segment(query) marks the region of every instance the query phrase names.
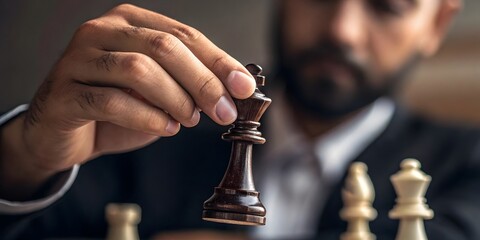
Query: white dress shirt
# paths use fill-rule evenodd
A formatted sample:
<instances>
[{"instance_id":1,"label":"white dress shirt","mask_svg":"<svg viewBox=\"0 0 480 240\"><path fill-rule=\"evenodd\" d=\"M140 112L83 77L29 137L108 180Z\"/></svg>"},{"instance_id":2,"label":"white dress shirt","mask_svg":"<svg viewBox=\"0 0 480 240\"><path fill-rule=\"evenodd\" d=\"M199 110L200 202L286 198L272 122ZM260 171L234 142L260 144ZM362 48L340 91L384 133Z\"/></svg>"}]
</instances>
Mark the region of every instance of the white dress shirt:
<instances>
[{"instance_id":1,"label":"white dress shirt","mask_svg":"<svg viewBox=\"0 0 480 240\"><path fill-rule=\"evenodd\" d=\"M285 104L282 97L277 97L269 110L271 114L265 126L274 129L267 140L265 156L260 156L259 168L255 174L255 179L258 183L258 189L261 193L260 197L267 210L267 218L266 225L253 230L253 236L260 239L299 239L312 237L316 233L317 221L320 215L331 187L338 183L345 172L348 165L375 139L384 131L391 119L395 108L391 99L381 98L353 118L318 138L310 142L293 123L291 117L286 114Z\"/></svg>"}]
</instances>

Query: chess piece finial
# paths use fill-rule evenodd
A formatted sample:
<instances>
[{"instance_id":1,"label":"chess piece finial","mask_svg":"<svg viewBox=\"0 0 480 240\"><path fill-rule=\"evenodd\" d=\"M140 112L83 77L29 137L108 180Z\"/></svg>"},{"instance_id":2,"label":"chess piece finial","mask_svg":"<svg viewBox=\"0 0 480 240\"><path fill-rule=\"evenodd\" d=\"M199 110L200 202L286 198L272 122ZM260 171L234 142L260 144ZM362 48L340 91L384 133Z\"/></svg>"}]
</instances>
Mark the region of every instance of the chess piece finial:
<instances>
[{"instance_id":1,"label":"chess piece finial","mask_svg":"<svg viewBox=\"0 0 480 240\"><path fill-rule=\"evenodd\" d=\"M263 69L260 66L253 64L245 66L255 78L257 83L257 88L251 97L243 100L234 99L238 113L237 119L227 133L222 134L223 140L232 142L232 149L229 164L225 174L219 186L215 188L214 193L204 204L204 210L202 216L204 220L223 223L243 225L265 225L265 220L266 211L259 198L259 193L255 189L251 167L252 163L252 148L253 144L262 144L266 141L262 136L261 132L256 129L260 126L259 120L272 101L259 91L258 87L265 85L265 77L260 75Z\"/></svg>"},{"instance_id":2,"label":"chess piece finial","mask_svg":"<svg viewBox=\"0 0 480 240\"><path fill-rule=\"evenodd\" d=\"M377 215L376 211L372 206L375 196L373 185L370 178L367 173L368 168L363 162L353 162L349 169L349 173L345 181L345 185L342 191L342 197L344 204L344 206L340 212L340 218L348 222L347 231L343 233L340 237L341 240L372 240L376 239L375 235L370 232L368 222L375 219Z\"/></svg>"},{"instance_id":3,"label":"chess piece finial","mask_svg":"<svg viewBox=\"0 0 480 240\"><path fill-rule=\"evenodd\" d=\"M391 176L391 181L397 194L396 204L393 209L389 212L389 217L393 219L400 219L400 225L397 233L396 240L409 240L413 239L420 240L426 240L427 238L424 227L423 220L428 219L432 219L434 215L433 211L429 208L424 197L427 189L431 181L431 177L420 170L421 165L419 161L414 159L404 159L401 164L401 170L397 173Z\"/></svg>"},{"instance_id":4,"label":"chess piece finial","mask_svg":"<svg viewBox=\"0 0 480 240\"><path fill-rule=\"evenodd\" d=\"M139 206L135 204L121 204L111 203L106 206L105 211L106 219L109 224L109 229L107 235L107 240L138 240L139 238L137 226L140 221L141 217L141 210Z\"/></svg>"},{"instance_id":5,"label":"chess piece finial","mask_svg":"<svg viewBox=\"0 0 480 240\"><path fill-rule=\"evenodd\" d=\"M263 70L259 65L253 64L248 64L246 67L249 72L255 77L257 88L265 86L265 77L262 75L260 74L264 71Z\"/></svg>"}]
</instances>

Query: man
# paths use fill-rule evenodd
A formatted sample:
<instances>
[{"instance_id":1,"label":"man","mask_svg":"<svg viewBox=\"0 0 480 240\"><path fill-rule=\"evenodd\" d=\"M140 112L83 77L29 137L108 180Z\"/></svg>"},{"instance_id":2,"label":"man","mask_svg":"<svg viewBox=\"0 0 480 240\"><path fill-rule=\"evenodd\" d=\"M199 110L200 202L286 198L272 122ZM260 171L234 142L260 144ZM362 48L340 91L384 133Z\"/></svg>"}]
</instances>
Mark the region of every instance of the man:
<instances>
[{"instance_id":1,"label":"man","mask_svg":"<svg viewBox=\"0 0 480 240\"><path fill-rule=\"evenodd\" d=\"M128 152L149 144L160 137L179 134L180 126L193 127L200 122L200 110L217 124L226 125L234 121L237 113L231 98L244 99L252 94L255 82L242 65L217 47L198 31L167 17L129 5L120 5L99 18L86 23L79 28L65 52L38 91L28 110L5 123L2 128L0 166L2 209L2 234L6 238L77 237L103 237L107 227L103 218L103 209L108 202L137 202L144 210L140 233L147 238L163 231L165 239L226 238L231 236L213 232L187 232L193 229L231 229L232 226L205 223L200 220L201 203L209 196L224 172L229 147L218 139L221 130L199 127L189 129L172 138L164 138L138 151ZM429 203L436 213L436 218L425 225L430 239L475 239L480 237L479 207L475 206L480 199L476 189L480 181L477 133L437 125L410 115L387 99L382 99L419 59L435 53L455 13L461 4L460 0L324 0L286 0L281 2L278 21L278 77L284 84L272 96L274 103L265 125L271 145L265 149L256 169L268 215L266 228L245 229L252 237L337 239L346 226L337 215L341 207L340 190L346 167L352 161L366 162L377 193L376 207L380 216L371 225L379 239L394 239L397 223L387 219L386 213L393 206L395 196L388 179L398 168L400 160L410 156L420 158L424 168L434 179L427 195Z\"/></svg>"}]
</instances>

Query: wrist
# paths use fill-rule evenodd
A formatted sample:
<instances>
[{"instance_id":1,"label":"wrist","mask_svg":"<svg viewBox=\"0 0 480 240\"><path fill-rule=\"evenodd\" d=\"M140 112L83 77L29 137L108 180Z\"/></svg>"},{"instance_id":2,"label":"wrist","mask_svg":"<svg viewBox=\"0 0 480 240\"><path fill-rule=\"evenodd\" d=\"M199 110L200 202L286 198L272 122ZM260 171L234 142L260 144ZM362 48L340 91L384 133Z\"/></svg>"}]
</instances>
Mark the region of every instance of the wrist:
<instances>
[{"instance_id":1,"label":"wrist","mask_svg":"<svg viewBox=\"0 0 480 240\"><path fill-rule=\"evenodd\" d=\"M35 163L35 157L28 151L23 137L24 125L24 114L21 114L0 128L0 197L7 200L20 201L30 200L40 189L42 189L57 172L57 171L49 169L41 168L39 164Z\"/></svg>"}]
</instances>

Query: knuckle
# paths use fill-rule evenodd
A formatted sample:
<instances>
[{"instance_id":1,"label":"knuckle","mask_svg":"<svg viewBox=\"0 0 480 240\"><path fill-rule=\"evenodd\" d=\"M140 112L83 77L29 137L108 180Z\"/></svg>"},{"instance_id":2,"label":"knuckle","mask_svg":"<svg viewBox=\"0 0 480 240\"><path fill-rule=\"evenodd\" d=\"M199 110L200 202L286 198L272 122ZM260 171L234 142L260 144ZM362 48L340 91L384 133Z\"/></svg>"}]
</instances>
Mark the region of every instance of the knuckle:
<instances>
[{"instance_id":1,"label":"knuckle","mask_svg":"<svg viewBox=\"0 0 480 240\"><path fill-rule=\"evenodd\" d=\"M147 117L145 121L145 128L153 132L164 132L164 127L162 123L162 122L164 122L159 120L159 116L153 112L147 116Z\"/></svg>"},{"instance_id":2,"label":"knuckle","mask_svg":"<svg viewBox=\"0 0 480 240\"><path fill-rule=\"evenodd\" d=\"M217 86L216 82L217 78L213 75L207 75L199 79L199 81L198 81L200 85L199 92L200 98L206 98L212 94L213 93L214 93L217 88Z\"/></svg>"},{"instance_id":3,"label":"knuckle","mask_svg":"<svg viewBox=\"0 0 480 240\"><path fill-rule=\"evenodd\" d=\"M166 33L163 33L159 34L154 34L151 38L149 42L152 48L155 55L159 57L164 57L170 55L177 47L179 43L179 40L173 35Z\"/></svg>"},{"instance_id":4,"label":"knuckle","mask_svg":"<svg viewBox=\"0 0 480 240\"><path fill-rule=\"evenodd\" d=\"M194 28L184 24L180 24L172 28L172 34L179 39L184 42L193 42L200 38L200 37L204 35L201 32Z\"/></svg>"},{"instance_id":5,"label":"knuckle","mask_svg":"<svg viewBox=\"0 0 480 240\"><path fill-rule=\"evenodd\" d=\"M211 69L212 71L217 73L226 68L224 67L227 66L229 61L229 56L226 54L222 54L219 56L215 57L213 61L212 62Z\"/></svg>"},{"instance_id":6,"label":"knuckle","mask_svg":"<svg viewBox=\"0 0 480 240\"><path fill-rule=\"evenodd\" d=\"M108 115L118 113L120 105L119 101L112 96L106 93L99 91L94 91L84 90L79 92L78 96L75 100L83 111L89 112L94 111L92 112L100 113Z\"/></svg>"},{"instance_id":7,"label":"knuckle","mask_svg":"<svg viewBox=\"0 0 480 240\"><path fill-rule=\"evenodd\" d=\"M94 110L96 110L98 105L101 105L104 100L104 95L99 93L94 93L90 91L86 90L79 92L77 97L75 99L76 103L77 102L81 109L85 111Z\"/></svg>"},{"instance_id":8,"label":"knuckle","mask_svg":"<svg viewBox=\"0 0 480 240\"><path fill-rule=\"evenodd\" d=\"M127 26L125 27L119 27L118 30L120 32L126 36L127 37L133 37L133 36L141 34L146 32L146 29L142 27L134 26Z\"/></svg>"},{"instance_id":9,"label":"knuckle","mask_svg":"<svg viewBox=\"0 0 480 240\"><path fill-rule=\"evenodd\" d=\"M180 115L178 120L181 122L185 121L189 121L195 109L195 107L193 103L189 98L185 97L183 98L179 98L176 104L176 108Z\"/></svg>"},{"instance_id":10,"label":"knuckle","mask_svg":"<svg viewBox=\"0 0 480 240\"><path fill-rule=\"evenodd\" d=\"M103 96L100 101L97 105L99 110L103 113L107 115L117 115L121 110L124 105L124 101L122 101L119 98L112 95L110 96L103 94Z\"/></svg>"},{"instance_id":11,"label":"knuckle","mask_svg":"<svg viewBox=\"0 0 480 240\"><path fill-rule=\"evenodd\" d=\"M135 9L135 6L131 4L125 3L124 3L114 7L111 11L112 13L120 15L123 15L129 12L130 12Z\"/></svg>"},{"instance_id":12,"label":"knuckle","mask_svg":"<svg viewBox=\"0 0 480 240\"><path fill-rule=\"evenodd\" d=\"M82 38L89 37L93 36L101 30L104 25L104 24L101 20L97 19L93 19L86 22L81 25L80 26L77 30L75 34L75 36Z\"/></svg>"},{"instance_id":13,"label":"knuckle","mask_svg":"<svg viewBox=\"0 0 480 240\"><path fill-rule=\"evenodd\" d=\"M151 66L151 61L148 57L141 54L131 54L122 59L121 65L124 72L130 76L132 80L137 81L144 79L146 75L150 72Z\"/></svg>"},{"instance_id":14,"label":"knuckle","mask_svg":"<svg viewBox=\"0 0 480 240\"><path fill-rule=\"evenodd\" d=\"M118 58L116 54L117 53L107 52L101 56L91 61L94 61L96 66L98 70L105 70L109 72L110 72L112 68L116 66L118 63Z\"/></svg>"}]
</instances>

